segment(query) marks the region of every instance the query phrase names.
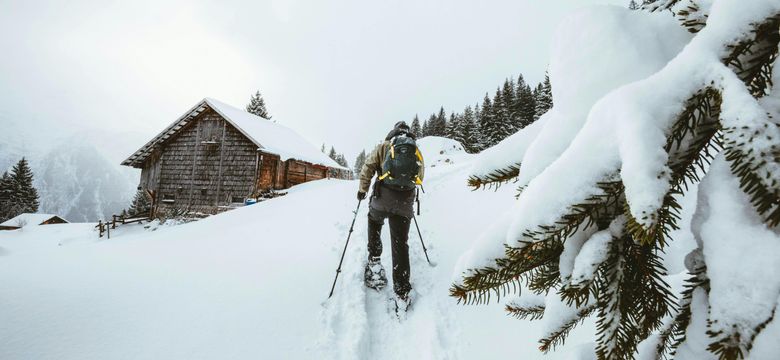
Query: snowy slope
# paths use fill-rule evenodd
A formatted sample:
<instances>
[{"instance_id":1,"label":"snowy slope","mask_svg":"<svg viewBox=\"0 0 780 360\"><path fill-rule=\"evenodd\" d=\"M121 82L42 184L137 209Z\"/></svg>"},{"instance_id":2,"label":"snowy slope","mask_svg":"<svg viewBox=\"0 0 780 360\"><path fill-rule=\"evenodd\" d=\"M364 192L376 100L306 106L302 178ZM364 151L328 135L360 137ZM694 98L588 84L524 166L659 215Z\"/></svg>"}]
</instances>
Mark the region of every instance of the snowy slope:
<instances>
[{"instance_id":1,"label":"snowy slope","mask_svg":"<svg viewBox=\"0 0 780 360\"><path fill-rule=\"evenodd\" d=\"M419 223L435 268L426 264L416 232L410 233L410 257L417 300L407 320L400 323L385 311L385 295L364 289L361 281L366 248L366 203L361 207L334 298L326 300L355 206L356 181L316 181L293 188L287 196L208 218L199 222L152 231L130 225L113 231L111 240L99 240L90 224L52 225L0 233L0 282L5 287L0 302L0 359L156 359L335 358L340 359L459 358L497 358L522 355L538 359L535 348L536 332L528 323L508 318L499 307L458 306L448 295L454 263L493 216L493 209L507 209L512 202L513 187L509 184L498 191L471 192L465 185L471 156L452 149L441 139L421 144L428 162L439 165L428 169ZM385 251L382 262L389 268L389 251ZM384 228L385 249L389 249L388 234ZM509 348L496 347L502 343L518 344Z\"/></svg>"}]
</instances>

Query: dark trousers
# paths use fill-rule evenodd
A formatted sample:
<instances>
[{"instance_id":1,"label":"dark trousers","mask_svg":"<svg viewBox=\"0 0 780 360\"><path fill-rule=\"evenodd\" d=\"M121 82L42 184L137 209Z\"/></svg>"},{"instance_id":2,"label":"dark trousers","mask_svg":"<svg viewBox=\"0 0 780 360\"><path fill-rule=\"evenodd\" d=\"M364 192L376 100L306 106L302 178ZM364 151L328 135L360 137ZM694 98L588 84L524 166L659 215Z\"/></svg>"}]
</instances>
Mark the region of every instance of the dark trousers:
<instances>
[{"instance_id":1,"label":"dark trousers","mask_svg":"<svg viewBox=\"0 0 780 360\"><path fill-rule=\"evenodd\" d=\"M369 258L381 256L382 252L381 231L385 217L389 220L391 239L391 251L393 267L392 272L394 288L395 293L401 296L406 296L411 289L410 280L410 269L408 249L408 234L410 227L410 219L406 217L370 209L368 219L368 248Z\"/></svg>"}]
</instances>

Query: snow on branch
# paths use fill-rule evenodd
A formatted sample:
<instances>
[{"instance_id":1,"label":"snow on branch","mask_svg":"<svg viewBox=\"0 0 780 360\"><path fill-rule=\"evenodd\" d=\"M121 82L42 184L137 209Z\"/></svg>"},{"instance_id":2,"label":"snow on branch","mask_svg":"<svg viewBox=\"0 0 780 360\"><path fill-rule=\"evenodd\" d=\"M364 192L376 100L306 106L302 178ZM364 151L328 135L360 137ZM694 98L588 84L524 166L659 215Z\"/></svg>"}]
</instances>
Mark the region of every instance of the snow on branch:
<instances>
[{"instance_id":1,"label":"snow on branch","mask_svg":"<svg viewBox=\"0 0 780 360\"><path fill-rule=\"evenodd\" d=\"M660 330L657 354L670 354L683 340L691 312L692 294L707 284L711 286L702 303L710 302L707 333L713 340L707 350L726 359L744 355L750 350L753 340L773 318L780 288L780 281L758 284L759 272L780 273L770 256L779 253L780 239L771 229L780 224L780 125L780 92L770 93L772 83L780 80L780 71L776 71L780 23L780 3L772 0L699 2L661 1L651 10L670 9L686 20L682 24L696 35L660 69L606 94L587 108L587 119L565 122L566 102L555 99L548 123L525 149L517 176L523 189L514 208L480 242L461 265L465 268L461 283L453 285L450 294L468 303L485 303L493 292L504 297L522 284L535 293L559 298L578 308L594 304L597 321L597 357L627 359L635 356L638 342ZM700 194L697 235L707 264L694 289L683 293L680 309L669 326L661 327L673 312L675 296L664 279L667 275L659 255L680 225L680 198L685 195L690 185L701 182L706 185ZM757 245L748 251L732 239L749 230ZM545 339L552 348L566 337L568 325ZM539 309L507 307L522 317L538 317ZM578 95L554 83L560 74L552 66L551 79L564 98ZM516 165L518 155L497 147L490 156L512 158ZM562 132L564 141L551 141L556 125L573 125ZM579 22L583 34L609 38ZM734 257L756 260L748 272ZM746 302L739 289L755 292L761 294ZM554 317L554 310L547 306L543 315ZM591 73L578 86L588 86ZM495 255L503 246L503 257ZM576 327L577 321L563 323Z\"/></svg>"}]
</instances>

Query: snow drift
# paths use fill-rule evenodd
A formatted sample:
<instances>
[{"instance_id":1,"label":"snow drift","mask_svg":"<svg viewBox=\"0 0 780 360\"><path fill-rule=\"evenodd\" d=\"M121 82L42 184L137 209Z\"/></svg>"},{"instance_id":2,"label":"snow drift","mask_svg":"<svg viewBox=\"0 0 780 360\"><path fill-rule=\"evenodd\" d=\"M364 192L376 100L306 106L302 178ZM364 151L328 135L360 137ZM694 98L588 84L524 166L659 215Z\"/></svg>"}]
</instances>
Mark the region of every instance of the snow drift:
<instances>
[{"instance_id":1,"label":"snow drift","mask_svg":"<svg viewBox=\"0 0 780 360\"><path fill-rule=\"evenodd\" d=\"M126 225L113 231L111 240L99 239L92 224L50 225L0 233L0 280L5 288L0 301L0 359L180 359L321 358L344 359L455 358L500 358L519 355L536 356L532 329L509 318L497 309L462 307L447 295L454 263L480 229L491 221L493 209L509 209L512 188L486 194L471 192L465 185L472 156L464 153L458 144L446 139L432 138L419 140L426 160L437 165L426 172L426 193L421 195L422 215L417 218L435 268L426 264L415 229L410 234L411 278L417 300L407 320L399 323L385 308L386 296L363 288L362 275L366 253L366 207L361 208L333 299L326 300L356 203L357 181L320 180L293 187L288 195L184 225L160 226ZM524 344L521 350L496 347L499 342ZM390 251L384 252L382 262L390 265ZM388 250L387 225L382 236ZM489 334L483 328L501 329Z\"/></svg>"}]
</instances>

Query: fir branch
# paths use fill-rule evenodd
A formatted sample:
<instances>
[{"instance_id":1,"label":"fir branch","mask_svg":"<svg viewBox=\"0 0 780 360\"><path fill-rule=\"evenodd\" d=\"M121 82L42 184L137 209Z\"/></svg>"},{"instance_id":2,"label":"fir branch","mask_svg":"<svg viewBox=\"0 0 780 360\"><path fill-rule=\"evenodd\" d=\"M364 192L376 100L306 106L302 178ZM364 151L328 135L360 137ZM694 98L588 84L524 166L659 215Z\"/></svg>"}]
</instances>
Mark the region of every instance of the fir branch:
<instances>
[{"instance_id":1,"label":"fir branch","mask_svg":"<svg viewBox=\"0 0 780 360\"><path fill-rule=\"evenodd\" d=\"M543 265L533 269L525 275L528 283L528 288L538 294L546 294L553 288L558 286L561 282L559 268L559 262L557 259L554 261L549 261Z\"/></svg>"},{"instance_id":2,"label":"fir branch","mask_svg":"<svg viewBox=\"0 0 780 360\"><path fill-rule=\"evenodd\" d=\"M629 232L643 243L659 243L662 249L665 245L671 231L676 228L680 209L674 197L682 195L689 185L697 182L714 155L721 146L720 132L720 123L712 120L719 116L722 99L719 91L708 86L695 94L686 102L686 106L673 126L665 149L670 155L669 167L672 171L672 185L663 200L662 205L656 213L637 219L627 213L629 220ZM733 68L755 96L764 95L771 82L771 65L777 56L777 44L780 39L777 29L780 24L780 15L773 15L763 22L754 26L752 37L726 47L730 52L723 60L724 64ZM732 136L732 140L727 144L726 157L731 161L732 171L740 177L741 186L745 192L751 195L751 201L762 216L768 212L765 222L772 227L780 223L780 193L774 180L767 186L755 172L763 163L734 148L733 144L744 145ZM738 129L726 129L724 132L727 138ZM686 146L686 140L691 143Z\"/></svg>"},{"instance_id":3,"label":"fir branch","mask_svg":"<svg viewBox=\"0 0 780 360\"><path fill-rule=\"evenodd\" d=\"M751 203L767 225L773 227L780 224L780 185L766 167L777 163L780 152L775 144L776 140L767 134L769 126L777 126L776 124L765 122L763 128L755 129L729 127L723 130L725 141L725 157L729 162L732 173L739 178L741 188L750 198ZM778 54L780 14L775 14L766 18L763 22L753 25L750 37L728 47L729 53L723 60L726 65L733 69L754 97L758 98L767 94L772 85L772 67ZM763 137L766 143L772 144L769 148L758 151L749 146L759 137ZM765 176L761 176L762 169Z\"/></svg>"},{"instance_id":4,"label":"fir branch","mask_svg":"<svg viewBox=\"0 0 780 360\"><path fill-rule=\"evenodd\" d=\"M602 193L590 195L583 203L572 205L567 213L552 225L540 225L537 230L527 230L522 237L536 241L556 240L562 242L571 236L580 228L596 225L600 228L606 228L613 219L620 213L621 209L620 203L623 196L624 188L622 182L616 181L610 182L602 182L597 184Z\"/></svg>"},{"instance_id":5,"label":"fir branch","mask_svg":"<svg viewBox=\"0 0 780 360\"><path fill-rule=\"evenodd\" d=\"M708 16L708 14L703 13L702 10L698 4L690 2L687 7L678 11L676 15L682 24L689 32L693 33L697 33L705 27Z\"/></svg>"},{"instance_id":6,"label":"fir branch","mask_svg":"<svg viewBox=\"0 0 780 360\"><path fill-rule=\"evenodd\" d=\"M666 274L662 261L655 251L654 246L637 244L629 235L625 235L618 241L614 242L609 258L599 270L598 281L597 305L599 310L597 325L597 355L603 359L628 359L632 357L638 344L661 326L663 318L669 314L674 302L674 296L669 290L669 285L662 279Z\"/></svg>"},{"instance_id":7,"label":"fir branch","mask_svg":"<svg viewBox=\"0 0 780 360\"><path fill-rule=\"evenodd\" d=\"M624 240L625 253L627 260L622 291L627 292L634 301L630 302L632 309L630 313L634 323L639 329L640 338L644 339L653 331L659 328L662 324L662 319L669 314L675 305L676 297L672 293L669 285L664 279L667 275L667 271L660 256L654 246L638 244L632 239L627 236Z\"/></svg>"},{"instance_id":8,"label":"fir branch","mask_svg":"<svg viewBox=\"0 0 780 360\"><path fill-rule=\"evenodd\" d=\"M756 337L774 319L777 308L775 305L769 317L752 329L750 336L744 340L742 338L742 333L735 329L726 333L722 331L714 331L708 330L707 335L712 338L716 338L716 340L708 345L707 350L713 353L721 360L726 360L741 359L745 358L752 348L753 343ZM708 319L708 327L713 323Z\"/></svg>"},{"instance_id":9,"label":"fir branch","mask_svg":"<svg viewBox=\"0 0 780 360\"><path fill-rule=\"evenodd\" d=\"M575 316L562 324L555 330L543 338L539 340L540 345L538 349L544 353L548 353L550 350L554 350L558 346L562 346L565 342L565 340L568 335L576 326L580 324L596 310L596 305L591 305L579 310L575 315Z\"/></svg>"},{"instance_id":10,"label":"fir branch","mask_svg":"<svg viewBox=\"0 0 780 360\"><path fill-rule=\"evenodd\" d=\"M655 2L643 4L641 8L644 10L652 12L665 11L671 11L672 9L680 0L660 0Z\"/></svg>"},{"instance_id":11,"label":"fir branch","mask_svg":"<svg viewBox=\"0 0 780 360\"><path fill-rule=\"evenodd\" d=\"M665 247L672 231L679 229L677 223L680 219L681 207L676 199L684 195L690 185L700 181L700 174L705 172L706 168L720 148L719 124L718 117L722 100L719 92L711 88L706 88L696 93L687 101L685 107L671 128L664 150L669 154L669 160L667 164L671 172L671 183L670 190L665 194L660 207L656 213L647 215L640 219L635 219L626 203L625 211L628 221L628 230L633 237L644 244L658 244L661 249ZM648 222L652 225L646 226Z\"/></svg>"},{"instance_id":12,"label":"fir branch","mask_svg":"<svg viewBox=\"0 0 780 360\"><path fill-rule=\"evenodd\" d=\"M628 310L625 305L624 293L620 289L623 278L623 270L625 259L622 254L622 242L617 242L613 244L605 267L600 273L598 278L600 291L597 301L598 302L597 339L596 352L599 359L627 359L635 352L631 347L631 340L626 329L628 322L624 317Z\"/></svg>"},{"instance_id":13,"label":"fir branch","mask_svg":"<svg viewBox=\"0 0 780 360\"><path fill-rule=\"evenodd\" d=\"M656 359L673 359L677 348L685 341L686 335L686 330L690 323L692 312L691 307L693 294L696 289L701 287L708 290L709 288L709 279L706 278L706 268L702 267L695 270L686 281L681 298L677 306L677 313L667 327L659 333L659 341L656 347Z\"/></svg>"},{"instance_id":14,"label":"fir branch","mask_svg":"<svg viewBox=\"0 0 780 360\"><path fill-rule=\"evenodd\" d=\"M545 308L543 305L536 305L527 307L516 305L509 304L505 306L505 310L512 316L518 319L525 320L538 320L542 318L544 314Z\"/></svg>"},{"instance_id":15,"label":"fir branch","mask_svg":"<svg viewBox=\"0 0 780 360\"><path fill-rule=\"evenodd\" d=\"M588 197L584 203L572 206L571 210L552 226L539 226L538 230L526 232L522 237L527 240L520 241L526 246L516 248L506 247L506 257L496 260L496 266L473 270L472 274L465 276L462 283L451 286L450 295L467 304L481 304L489 302L491 293L499 298L509 292L519 288L519 281L526 280L532 290L540 293L547 291L561 282L558 270L558 260L563 248L563 241L572 235L581 226L585 227L597 224L604 228L622 211L620 205L623 194L623 185L619 182L603 182L598 184L602 192Z\"/></svg>"},{"instance_id":16,"label":"fir branch","mask_svg":"<svg viewBox=\"0 0 780 360\"><path fill-rule=\"evenodd\" d=\"M597 299L600 290L598 278L607 271L609 257L599 264L595 273L592 278L575 283L570 282L563 286L561 288L558 293L561 297L569 306L582 307L586 306L591 299ZM610 242L607 246L612 247L614 243L621 240L613 235Z\"/></svg>"},{"instance_id":17,"label":"fir branch","mask_svg":"<svg viewBox=\"0 0 780 360\"><path fill-rule=\"evenodd\" d=\"M780 25L780 13L768 17L762 22L754 25L751 31L751 36L727 47L728 55L722 59L723 63L733 69L755 97L761 97L767 94L772 85L772 66L778 54L778 42L780 42L780 34L777 29Z\"/></svg>"},{"instance_id":18,"label":"fir branch","mask_svg":"<svg viewBox=\"0 0 780 360\"><path fill-rule=\"evenodd\" d=\"M471 275L464 277L462 284L454 284L450 290L450 295L457 298L459 303L472 304L484 304L489 302L492 294L498 299L510 293L519 293L521 280L527 280L528 272L551 261L556 261L563 249L562 243L555 241L546 241L548 242L530 243L521 248L506 248L506 258L496 259L496 267L488 267L474 270Z\"/></svg>"},{"instance_id":19,"label":"fir branch","mask_svg":"<svg viewBox=\"0 0 780 360\"><path fill-rule=\"evenodd\" d=\"M520 162L503 168L496 169L485 175L471 175L468 180L468 186L472 187L474 191L483 188L489 188L493 187L497 189L503 184L515 179L519 176L520 166Z\"/></svg>"},{"instance_id":20,"label":"fir branch","mask_svg":"<svg viewBox=\"0 0 780 360\"><path fill-rule=\"evenodd\" d=\"M749 196L751 203L759 215L763 217L765 223L770 227L774 227L780 224L780 191L777 183L773 180L771 183L771 188L767 186L761 177L757 174L757 170L766 163L760 162L756 163L755 158L748 153L742 151L738 143L732 140L726 143L725 158L730 164L730 168L732 173L739 178L740 187L745 194ZM728 134L734 129L727 129L724 133Z\"/></svg>"}]
</instances>

